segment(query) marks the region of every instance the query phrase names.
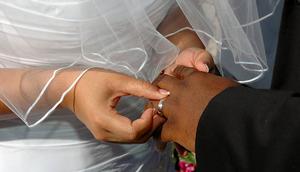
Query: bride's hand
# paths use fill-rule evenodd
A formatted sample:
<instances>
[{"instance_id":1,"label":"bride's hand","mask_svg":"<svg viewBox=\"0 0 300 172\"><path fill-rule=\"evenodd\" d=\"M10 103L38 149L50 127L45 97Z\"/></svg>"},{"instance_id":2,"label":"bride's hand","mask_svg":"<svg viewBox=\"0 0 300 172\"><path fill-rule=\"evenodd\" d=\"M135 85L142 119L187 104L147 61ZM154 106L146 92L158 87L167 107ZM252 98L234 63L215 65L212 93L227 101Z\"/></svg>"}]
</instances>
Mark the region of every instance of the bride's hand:
<instances>
[{"instance_id":1,"label":"bride's hand","mask_svg":"<svg viewBox=\"0 0 300 172\"><path fill-rule=\"evenodd\" d=\"M211 56L206 50L198 48L187 48L180 53L173 64L166 68L164 73L171 76L174 76L174 71L177 66L181 66L190 67L202 72L208 72L212 69L214 68L214 64L213 60Z\"/></svg>"},{"instance_id":2,"label":"bride's hand","mask_svg":"<svg viewBox=\"0 0 300 172\"><path fill-rule=\"evenodd\" d=\"M125 96L130 95L147 98L147 99L158 100L167 96L168 92L158 88L144 81L135 79L125 75L113 72L97 69L91 69L78 82L75 88L70 92L68 94L62 104L63 107L66 107L73 111L76 115L87 127L92 133L97 140L113 142L132 143L136 143L145 142L156 128L162 124L163 120L159 118L154 114L153 109L149 109L144 112L139 119L132 121L126 117L118 113L115 108L121 96Z\"/></svg>"}]
</instances>

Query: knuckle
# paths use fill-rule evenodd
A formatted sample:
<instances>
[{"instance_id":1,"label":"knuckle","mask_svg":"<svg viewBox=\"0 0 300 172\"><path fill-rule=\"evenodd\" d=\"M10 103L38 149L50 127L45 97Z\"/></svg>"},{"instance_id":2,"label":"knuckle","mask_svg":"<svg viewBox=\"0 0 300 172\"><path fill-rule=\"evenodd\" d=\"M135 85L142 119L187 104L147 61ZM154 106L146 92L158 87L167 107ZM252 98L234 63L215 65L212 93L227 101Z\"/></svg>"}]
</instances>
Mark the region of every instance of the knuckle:
<instances>
[{"instance_id":1,"label":"knuckle","mask_svg":"<svg viewBox=\"0 0 300 172\"><path fill-rule=\"evenodd\" d=\"M108 88L112 90L115 90L115 82L113 81L116 81L111 79L105 78L103 81L104 85L105 83L106 88Z\"/></svg>"},{"instance_id":2,"label":"knuckle","mask_svg":"<svg viewBox=\"0 0 300 172\"><path fill-rule=\"evenodd\" d=\"M138 80L138 81L133 83L131 88L134 90L135 90L135 92L136 96L145 97L149 91L153 90L153 86L146 82L147 81Z\"/></svg>"},{"instance_id":3,"label":"knuckle","mask_svg":"<svg viewBox=\"0 0 300 172\"><path fill-rule=\"evenodd\" d=\"M132 78L125 84L125 89L129 91L130 90L132 90L138 88L140 85L141 87L142 82L139 80Z\"/></svg>"},{"instance_id":4,"label":"knuckle","mask_svg":"<svg viewBox=\"0 0 300 172\"><path fill-rule=\"evenodd\" d=\"M140 84L138 85L143 89L147 89L147 90L152 88L152 85L151 85L145 81L139 80L140 81L136 84Z\"/></svg>"},{"instance_id":5,"label":"knuckle","mask_svg":"<svg viewBox=\"0 0 300 172\"><path fill-rule=\"evenodd\" d=\"M128 136L128 139L131 140L136 140L138 137L138 133L136 131L132 131Z\"/></svg>"},{"instance_id":6,"label":"knuckle","mask_svg":"<svg viewBox=\"0 0 300 172\"><path fill-rule=\"evenodd\" d=\"M183 89L181 90L188 89L190 87L190 83L189 80L184 80L179 83L179 88ZM181 91L178 92L181 93Z\"/></svg>"},{"instance_id":7,"label":"knuckle","mask_svg":"<svg viewBox=\"0 0 300 172\"><path fill-rule=\"evenodd\" d=\"M174 71L176 73L179 75L181 75L183 72L185 67L181 65L180 65L176 67Z\"/></svg>"}]
</instances>

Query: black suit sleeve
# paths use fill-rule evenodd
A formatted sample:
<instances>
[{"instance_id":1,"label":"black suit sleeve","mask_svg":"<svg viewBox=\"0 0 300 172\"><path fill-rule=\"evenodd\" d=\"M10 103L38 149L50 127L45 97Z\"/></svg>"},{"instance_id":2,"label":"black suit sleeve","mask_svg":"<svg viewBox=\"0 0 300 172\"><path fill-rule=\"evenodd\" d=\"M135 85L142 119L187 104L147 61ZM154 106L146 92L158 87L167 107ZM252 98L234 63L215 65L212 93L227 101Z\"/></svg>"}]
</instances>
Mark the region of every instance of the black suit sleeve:
<instances>
[{"instance_id":1,"label":"black suit sleeve","mask_svg":"<svg viewBox=\"0 0 300 172\"><path fill-rule=\"evenodd\" d=\"M262 172L287 172L300 171L300 94L292 92L272 91L257 90L240 86L240 87L227 89L211 101L202 116L199 122L197 132L196 148L198 171L205 172L253 172L257 171Z\"/></svg>"}]
</instances>

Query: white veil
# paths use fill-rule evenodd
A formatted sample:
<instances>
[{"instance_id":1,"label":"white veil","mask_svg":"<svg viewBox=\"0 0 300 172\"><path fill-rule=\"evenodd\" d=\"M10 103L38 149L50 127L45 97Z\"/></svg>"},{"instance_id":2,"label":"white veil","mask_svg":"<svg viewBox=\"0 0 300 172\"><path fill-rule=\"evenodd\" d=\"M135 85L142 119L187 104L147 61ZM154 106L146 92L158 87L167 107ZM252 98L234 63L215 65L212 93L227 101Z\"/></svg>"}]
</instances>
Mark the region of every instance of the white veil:
<instances>
[{"instance_id":1,"label":"white veil","mask_svg":"<svg viewBox=\"0 0 300 172\"><path fill-rule=\"evenodd\" d=\"M60 103L66 94L89 68L96 67L114 70L145 80L151 81L166 67L173 62L178 53L178 49L159 33L156 28L162 20L175 0L121 0L115 1L107 0L0 0L0 62L1 66L0 77L0 99L30 127L35 126L49 115ZM269 8L262 13L258 14L256 0L176 0L180 7L192 26L191 30L195 31L213 57L221 73L226 76L231 76L242 83L253 81L261 77L268 68L265 52L263 38L260 26L260 21L273 14L279 0L264 0ZM57 91L56 95L50 94L51 88L62 71L75 70L81 70L69 85ZM26 72L21 75L17 72L11 75L11 71L18 68Z\"/></svg>"},{"instance_id":2,"label":"white veil","mask_svg":"<svg viewBox=\"0 0 300 172\"><path fill-rule=\"evenodd\" d=\"M129 0L116 1L106 0L31 0L0 0L0 38L1 42L0 49L0 62L2 69L0 76L0 99L30 127L35 126L47 117L61 102L66 94L89 68L97 67L114 70L120 72L149 81L154 79L177 55L177 48L155 30L158 25L164 17L173 1L168 0L153 0L149 1ZM69 70L80 70L69 85L64 88L55 91L56 95L51 92L51 88L59 78L60 72ZM11 72L16 69L21 69L25 71L21 75L17 72Z\"/></svg>"},{"instance_id":3,"label":"white veil","mask_svg":"<svg viewBox=\"0 0 300 172\"><path fill-rule=\"evenodd\" d=\"M265 49L260 23L261 21L266 19L273 14L280 1L281 0L266 0L259 2L261 6L267 7L262 11L258 12L257 0L176 0L192 26L192 30L196 32L204 44L207 50L211 53L218 68L222 75L232 77L241 83L247 83L255 81L263 76L264 72L268 70L268 66L266 58Z\"/></svg>"}]
</instances>

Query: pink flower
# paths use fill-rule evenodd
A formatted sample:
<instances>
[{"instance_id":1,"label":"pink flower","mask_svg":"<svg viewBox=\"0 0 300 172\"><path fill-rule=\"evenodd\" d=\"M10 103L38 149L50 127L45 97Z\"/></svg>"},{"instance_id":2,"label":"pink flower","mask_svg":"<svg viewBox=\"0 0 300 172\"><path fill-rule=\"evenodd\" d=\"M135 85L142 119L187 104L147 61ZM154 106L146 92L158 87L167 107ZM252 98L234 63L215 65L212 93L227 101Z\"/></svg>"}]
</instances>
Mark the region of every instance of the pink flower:
<instances>
[{"instance_id":1,"label":"pink flower","mask_svg":"<svg viewBox=\"0 0 300 172\"><path fill-rule=\"evenodd\" d=\"M196 165L195 164L191 164L184 162L180 161L182 162L179 162L180 172L195 172L196 168Z\"/></svg>"}]
</instances>

